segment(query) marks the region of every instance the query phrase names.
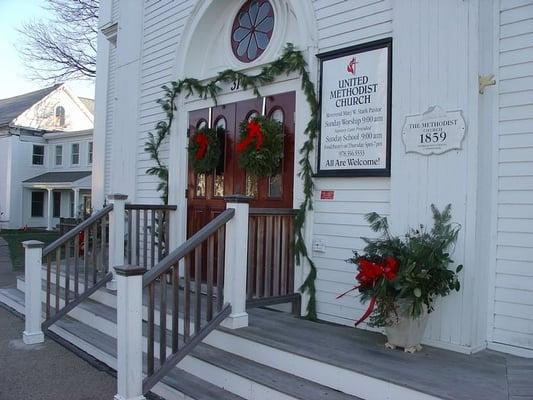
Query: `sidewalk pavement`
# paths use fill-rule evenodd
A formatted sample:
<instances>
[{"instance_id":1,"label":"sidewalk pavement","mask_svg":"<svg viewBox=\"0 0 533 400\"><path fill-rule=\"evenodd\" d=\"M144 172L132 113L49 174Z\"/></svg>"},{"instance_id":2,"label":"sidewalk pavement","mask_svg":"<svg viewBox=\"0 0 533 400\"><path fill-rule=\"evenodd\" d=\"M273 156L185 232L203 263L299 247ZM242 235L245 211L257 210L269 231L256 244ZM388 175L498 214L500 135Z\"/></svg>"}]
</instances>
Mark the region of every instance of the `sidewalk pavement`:
<instances>
[{"instance_id":1,"label":"sidewalk pavement","mask_svg":"<svg viewBox=\"0 0 533 400\"><path fill-rule=\"evenodd\" d=\"M24 321L0 306L0 400L112 400L116 392L116 380L106 372L98 370L88 363L49 338L45 337L45 343L28 346L22 342L22 333L24 329ZM12 272L7 243L0 237L0 287L15 286L17 273Z\"/></svg>"}]
</instances>

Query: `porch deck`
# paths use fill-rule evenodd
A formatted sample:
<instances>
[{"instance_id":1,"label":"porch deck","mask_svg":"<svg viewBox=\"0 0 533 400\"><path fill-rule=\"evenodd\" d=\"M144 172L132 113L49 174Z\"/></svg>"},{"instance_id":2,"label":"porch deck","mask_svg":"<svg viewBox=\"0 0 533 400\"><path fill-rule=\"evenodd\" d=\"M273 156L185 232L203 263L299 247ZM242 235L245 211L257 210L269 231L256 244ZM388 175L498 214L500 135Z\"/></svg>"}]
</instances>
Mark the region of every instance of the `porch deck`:
<instances>
[{"instance_id":1,"label":"porch deck","mask_svg":"<svg viewBox=\"0 0 533 400\"><path fill-rule=\"evenodd\" d=\"M219 328L225 331L249 340L321 362L336 366L444 399L457 400L474 400L501 399L520 400L533 399L533 359L528 359L488 350L468 355L427 346L420 352L413 354L408 354L398 350L389 350L384 347L385 337L378 333L327 323L316 323L296 318L289 314L265 309L254 309L249 312L249 326L235 331Z\"/></svg>"},{"instance_id":2,"label":"porch deck","mask_svg":"<svg viewBox=\"0 0 533 400\"><path fill-rule=\"evenodd\" d=\"M294 397L308 400L312 398L354 398L317 384L308 376L304 380L287 374L298 375L289 363L282 366L284 360L278 359L275 351L314 361L307 367L313 369L311 375L330 374L336 367L340 373L331 379L343 380L343 370L376 379L385 394L388 383L441 399L458 400L524 400L533 399L533 360L488 350L471 355L467 355L427 346L420 352L412 354L384 348L385 337L381 334L323 322L311 322L286 313L264 308L253 308L249 311L249 326L234 331L220 326L212 334L216 336L217 331L226 336L224 340L207 337L205 345L192 351L194 357L264 384L274 386L281 390L299 393ZM97 346L110 342L102 351L114 353L114 339L68 317L59 324L64 329L76 329L72 334L80 337L94 331L86 341L92 341ZM109 305L112 301L101 302L91 299L81 304L80 308L114 324L116 323L116 310ZM284 373L265 366L266 360L261 358L257 345L263 345L270 360L274 359ZM229 336L242 341L232 348L234 355L230 354L228 349L212 347L225 341ZM7 295L23 306L24 298L21 290L12 289ZM113 299L116 293L102 288L99 295ZM356 383L351 381L340 384L352 389ZM258 356L254 362L249 361L250 354ZM193 305L195 302L195 293L191 293ZM319 386L321 395L313 391ZM203 306L201 314L205 319L205 311Z\"/></svg>"}]
</instances>

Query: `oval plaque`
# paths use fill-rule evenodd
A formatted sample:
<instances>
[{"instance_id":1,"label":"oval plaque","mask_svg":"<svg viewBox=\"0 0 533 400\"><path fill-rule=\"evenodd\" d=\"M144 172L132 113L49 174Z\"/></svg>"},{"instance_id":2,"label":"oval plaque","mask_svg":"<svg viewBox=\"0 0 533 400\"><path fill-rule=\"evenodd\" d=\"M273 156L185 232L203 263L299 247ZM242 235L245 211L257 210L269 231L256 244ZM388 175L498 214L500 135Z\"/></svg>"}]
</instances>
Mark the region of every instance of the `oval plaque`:
<instances>
[{"instance_id":1,"label":"oval plaque","mask_svg":"<svg viewBox=\"0 0 533 400\"><path fill-rule=\"evenodd\" d=\"M417 153L425 155L437 154L441 154L454 149L461 149L462 143L466 130L466 124L462 114L461 110L451 111L446 112L440 106L431 106L427 111L422 114L407 116L402 131L402 138L407 153Z\"/></svg>"}]
</instances>

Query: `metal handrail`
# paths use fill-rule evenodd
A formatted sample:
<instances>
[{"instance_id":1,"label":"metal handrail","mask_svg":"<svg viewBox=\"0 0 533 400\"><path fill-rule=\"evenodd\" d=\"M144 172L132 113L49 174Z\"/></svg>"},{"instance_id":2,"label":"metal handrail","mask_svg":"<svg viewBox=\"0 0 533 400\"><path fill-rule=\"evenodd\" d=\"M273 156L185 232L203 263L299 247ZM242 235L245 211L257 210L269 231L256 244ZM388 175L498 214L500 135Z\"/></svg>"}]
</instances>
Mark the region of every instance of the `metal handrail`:
<instances>
[{"instance_id":1,"label":"metal handrail","mask_svg":"<svg viewBox=\"0 0 533 400\"><path fill-rule=\"evenodd\" d=\"M231 220L235 214L235 209L229 208L223 212L197 232L176 249L169 254L154 267L143 276L143 286L147 286L149 284L161 275L167 272L176 262L184 257L193 250L221 227Z\"/></svg>"},{"instance_id":2,"label":"metal handrail","mask_svg":"<svg viewBox=\"0 0 533 400\"><path fill-rule=\"evenodd\" d=\"M48 255L70 240L74 238L82 231L86 229L103 217L110 213L113 209L113 204L110 204L104 208L96 213L56 240L43 249L43 257Z\"/></svg>"}]
</instances>

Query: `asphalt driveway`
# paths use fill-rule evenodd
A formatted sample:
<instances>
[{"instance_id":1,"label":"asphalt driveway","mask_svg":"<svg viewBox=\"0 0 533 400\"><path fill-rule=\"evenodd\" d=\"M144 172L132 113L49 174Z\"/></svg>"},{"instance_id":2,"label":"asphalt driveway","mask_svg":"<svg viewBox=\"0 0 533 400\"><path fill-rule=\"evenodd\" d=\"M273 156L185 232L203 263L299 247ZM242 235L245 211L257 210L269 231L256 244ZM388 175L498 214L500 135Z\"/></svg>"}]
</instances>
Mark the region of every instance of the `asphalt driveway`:
<instances>
[{"instance_id":1,"label":"asphalt driveway","mask_svg":"<svg viewBox=\"0 0 533 400\"><path fill-rule=\"evenodd\" d=\"M112 400L116 392L116 380L102 368L101 371L48 337L43 344L25 345L22 341L22 333L24 329L24 321L11 312L0 306L0 400ZM17 273L12 272L7 243L0 237L0 287L9 287L15 285Z\"/></svg>"}]
</instances>

